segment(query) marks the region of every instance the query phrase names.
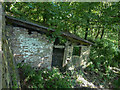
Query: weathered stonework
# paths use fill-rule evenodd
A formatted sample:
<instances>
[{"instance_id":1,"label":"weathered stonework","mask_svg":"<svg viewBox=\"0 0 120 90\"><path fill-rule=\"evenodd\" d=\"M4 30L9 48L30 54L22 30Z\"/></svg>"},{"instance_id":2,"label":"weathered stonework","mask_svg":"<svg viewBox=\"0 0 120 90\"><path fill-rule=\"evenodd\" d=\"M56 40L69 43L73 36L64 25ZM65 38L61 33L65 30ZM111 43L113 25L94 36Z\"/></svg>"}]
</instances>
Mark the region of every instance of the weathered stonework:
<instances>
[{"instance_id":1,"label":"weathered stonework","mask_svg":"<svg viewBox=\"0 0 120 90\"><path fill-rule=\"evenodd\" d=\"M63 63L63 67L66 65L68 65L68 68L70 63L71 63L72 59L73 47L72 43L68 42L66 42L65 47L64 56Z\"/></svg>"},{"instance_id":2,"label":"weathered stonework","mask_svg":"<svg viewBox=\"0 0 120 90\"><path fill-rule=\"evenodd\" d=\"M80 68L78 67L85 68L87 63L87 62L89 58L90 48L90 46L81 46L81 52L80 56L74 55L73 55L71 60L68 65L68 69L70 70L74 70L76 68Z\"/></svg>"},{"instance_id":3,"label":"weathered stonework","mask_svg":"<svg viewBox=\"0 0 120 90\"><path fill-rule=\"evenodd\" d=\"M46 68L51 69L52 56L53 46L53 42L49 42L48 38L46 36L36 32L32 32L32 34L28 34L28 30L24 28L18 27L6 26L6 30L10 30L12 35L8 38L10 39L9 42L11 42L12 48L14 55L14 57L17 63L22 63L20 62L31 64L31 66L35 68L35 69Z\"/></svg>"},{"instance_id":4,"label":"weathered stonework","mask_svg":"<svg viewBox=\"0 0 120 90\"><path fill-rule=\"evenodd\" d=\"M9 41L7 41L11 44L12 48L12 49L16 63L24 63L31 64L32 67L36 69L46 68L51 69L52 60L53 50L53 42L49 42L49 41L46 35L35 32L32 32L32 34L28 34L28 29L22 28L20 27L6 26L6 30L7 30L10 32L6 34L9 35L9 34L12 35L7 37L9 37ZM74 56L72 55L73 51L73 46L74 46L71 42L67 41L65 45L63 61L62 67L67 66L67 69L71 70L72 69L82 66L84 68L85 68L89 55L90 48L88 47L90 46L81 46L81 55L79 56Z\"/></svg>"},{"instance_id":5,"label":"weathered stonework","mask_svg":"<svg viewBox=\"0 0 120 90\"><path fill-rule=\"evenodd\" d=\"M81 61L80 56L73 56L72 59L72 64L76 67L80 67Z\"/></svg>"},{"instance_id":6,"label":"weathered stonework","mask_svg":"<svg viewBox=\"0 0 120 90\"><path fill-rule=\"evenodd\" d=\"M1 49L2 45L2 24L4 24L4 22L2 20L2 16L3 12L2 7L2 3L0 1L0 90L2 89L2 77L1 79L2 75L2 47Z\"/></svg>"},{"instance_id":7,"label":"weathered stonework","mask_svg":"<svg viewBox=\"0 0 120 90\"><path fill-rule=\"evenodd\" d=\"M6 34L10 32L7 30L6 31L4 27L2 30L2 51L3 49L2 58L2 78L1 76L2 80L2 88L20 88L20 82L18 73L15 62L14 61L13 52L12 54L11 46L8 39L8 35L9 36L11 35L9 34L10 35ZM5 23L4 24L5 26Z\"/></svg>"},{"instance_id":8,"label":"weathered stonework","mask_svg":"<svg viewBox=\"0 0 120 90\"><path fill-rule=\"evenodd\" d=\"M60 35L64 37L68 40L67 43L66 42L65 46L62 46L54 43L54 49L53 46L53 42L49 42L48 36L47 38L46 35L50 34L48 33L53 34L51 33L56 31L52 29L48 30L50 29L47 27L41 26L27 21L19 20L16 18L11 17L7 16L6 15L6 20L7 24L11 24L11 26L6 26L6 30L10 31L8 32L10 33L6 33L9 39L8 41L11 45L15 60L16 60L16 63L26 63L31 64L31 66L37 69L44 68L52 69L51 68L51 66L60 67L61 70L64 67L69 69L69 67L76 67L82 65L84 66L85 65L84 61L87 61L87 57L89 53L85 53L89 51L90 50L86 51L88 49L84 49L88 46L94 44L86 40L84 40L78 37L73 34L65 32L59 32L62 34ZM73 46L76 45L74 44L79 45L79 43L82 48L83 49L79 50L79 56L81 50L81 56L73 58L74 56L72 55L73 51ZM35 32L37 31L42 33L42 34ZM20 27L15 27L15 25L18 26L22 26ZM33 30L31 34L30 30ZM28 29L24 29L27 28L29 28L29 31ZM25 27L24 28L20 28L23 27ZM82 63L82 64L80 63L81 61ZM12 36L9 36L10 35ZM84 45L86 46L83 46ZM76 60L73 60L74 59Z\"/></svg>"},{"instance_id":9,"label":"weathered stonework","mask_svg":"<svg viewBox=\"0 0 120 90\"><path fill-rule=\"evenodd\" d=\"M82 66L82 68L85 68L87 64L87 60L89 59L90 47L91 46L82 46L81 49L81 54L80 58L81 62L80 61L80 66Z\"/></svg>"}]
</instances>

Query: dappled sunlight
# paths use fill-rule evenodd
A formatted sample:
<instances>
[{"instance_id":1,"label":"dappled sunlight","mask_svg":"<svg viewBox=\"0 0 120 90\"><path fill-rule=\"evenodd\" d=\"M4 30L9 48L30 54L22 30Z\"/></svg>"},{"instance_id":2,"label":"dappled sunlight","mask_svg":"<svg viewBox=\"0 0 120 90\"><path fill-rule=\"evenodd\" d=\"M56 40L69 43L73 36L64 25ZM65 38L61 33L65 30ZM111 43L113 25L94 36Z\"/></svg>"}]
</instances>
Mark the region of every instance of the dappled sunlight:
<instances>
[{"instance_id":1,"label":"dappled sunlight","mask_svg":"<svg viewBox=\"0 0 120 90\"><path fill-rule=\"evenodd\" d=\"M0 40L0 53L2 50L2 44ZM1 37L0 36L0 38L1 38Z\"/></svg>"},{"instance_id":2,"label":"dappled sunlight","mask_svg":"<svg viewBox=\"0 0 120 90\"><path fill-rule=\"evenodd\" d=\"M78 74L77 79L76 81L84 85L81 86L86 87L96 88L98 87L93 84L93 83L86 80L80 75L79 76Z\"/></svg>"},{"instance_id":3,"label":"dappled sunlight","mask_svg":"<svg viewBox=\"0 0 120 90\"><path fill-rule=\"evenodd\" d=\"M67 69L69 70L74 70L75 68L73 65L72 66Z\"/></svg>"},{"instance_id":4,"label":"dappled sunlight","mask_svg":"<svg viewBox=\"0 0 120 90\"><path fill-rule=\"evenodd\" d=\"M14 64L16 64L19 71L20 79L22 88L46 88L44 89L51 88L82 88L80 87L101 89L110 88L119 88L120 86L120 52L119 47L120 42L119 37L120 33L119 26L119 11L118 6L120 5L119 2L98 2L94 3L88 2L84 3L78 2L12 2L10 3L6 1L3 5L5 13L5 20L0 19L0 20L5 21L6 26L4 31L3 29L3 47L0 47L0 54L3 48L3 63L7 65L3 67L4 74L3 72L4 83L12 88L13 81L7 80L8 76L12 79L16 80L13 75L8 73L12 73L16 72L12 69L15 69ZM0 29L0 38L2 33ZM7 51L11 48L10 52ZM9 68L7 66L13 66ZM1 7L0 5L0 10L2 10ZM2 44L0 41L0 46Z\"/></svg>"},{"instance_id":5,"label":"dappled sunlight","mask_svg":"<svg viewBox=\"0 0 120 90\"><path fill-rule=\"evenodd\" d=\"M76 70L78 71L74 70L70 72L71 74L70 75L74 78L76 83L75 87L80 88L80 87L93 88L97 88L99 87L95 85L94 82L89 81L89 79L85 76L89 73L85 72L87 73L83 72L82 67L81 70Z\"/></svg>"},{"instance_id":6,"label":"dappled sunlight","mask_svg":"<svg viewBox=\"0 0 120 90\"><path fill-rule=\"evenodd\" d=\"M118 73L119 75L120 71L120 68L114 67L110 67L108 68L114 72L114 73Z\"/></svg>"}]
</instances>

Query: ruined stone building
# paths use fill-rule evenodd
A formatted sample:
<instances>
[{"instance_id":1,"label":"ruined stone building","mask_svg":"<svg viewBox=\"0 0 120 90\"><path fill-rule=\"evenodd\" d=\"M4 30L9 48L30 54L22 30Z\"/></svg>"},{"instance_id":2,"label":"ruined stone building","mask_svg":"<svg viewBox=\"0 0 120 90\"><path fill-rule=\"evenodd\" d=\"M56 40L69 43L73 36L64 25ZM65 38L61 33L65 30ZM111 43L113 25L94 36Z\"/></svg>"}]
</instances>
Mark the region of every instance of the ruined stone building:
<instances>
[{"instance_id":1,"label":"ruined stone building","mask_svg":"<svg viewBox=\"0 0 120 90\"><path fill-rule=\"evenodd\" d=\"M5 25L6 36L8 39L9 44L10 42L10 47L11 47L15 62L18 63L27 63L29 64L36 69L44 68L51 69L51 67L55 66L56 67L63 67L67 65L69 67L67 68L74 67L78 67L86 64L86 62L89 56L90 48L90 47L92 43L86 40L80 38L70 33L62 32L60 32L60 35L65 38L66 38L67 42L63 44L59 44L58 42L58 38L54 41L50 41L48 37L56 30L48 30L49 28L38 25L30 22L17 19L12 17L6 16L6 27ZM79 47L79 51L78 55L73 55L73 51L75 47Z\"/></svg>"}]
</instances>

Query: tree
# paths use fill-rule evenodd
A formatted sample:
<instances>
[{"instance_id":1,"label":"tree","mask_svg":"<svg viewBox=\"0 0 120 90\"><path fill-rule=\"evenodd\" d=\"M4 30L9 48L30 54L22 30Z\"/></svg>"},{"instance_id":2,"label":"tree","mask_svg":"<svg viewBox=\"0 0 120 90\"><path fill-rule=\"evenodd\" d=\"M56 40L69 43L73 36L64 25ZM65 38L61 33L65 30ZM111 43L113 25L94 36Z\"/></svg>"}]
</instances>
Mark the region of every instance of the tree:
<instances>
[{"instance_id":1,"label":"tree","mask_svg":"<svg viewBox=\"0 0 120 90\"><path fill-rule=\"evenodd\" d=\"M66 3L58 2L54 2L56 3L50 2L28 2L14 2L10 3L6 3L6 12L11 13L13 16L27 20L33 21L39 24L47 25L47 26L56 30L56 31L53 36L56 34L59 34L60 31L63 31L73 33L80 36L81 37L86 39L91 38L93 39L93 37L96 38L103 38L104 34L105 33L109 32L107 29L111 30L110 32L113 32L113 26L117 24L118 24L119 20L117 16L118 16L118 14L119 8L118 10L119 3L117 2L114 3L112 2L91 2L86 3L82 2L64 2ZM95 36L92 36L92 37L88 34L90 33Z\"/></svg>"}]
</instances>

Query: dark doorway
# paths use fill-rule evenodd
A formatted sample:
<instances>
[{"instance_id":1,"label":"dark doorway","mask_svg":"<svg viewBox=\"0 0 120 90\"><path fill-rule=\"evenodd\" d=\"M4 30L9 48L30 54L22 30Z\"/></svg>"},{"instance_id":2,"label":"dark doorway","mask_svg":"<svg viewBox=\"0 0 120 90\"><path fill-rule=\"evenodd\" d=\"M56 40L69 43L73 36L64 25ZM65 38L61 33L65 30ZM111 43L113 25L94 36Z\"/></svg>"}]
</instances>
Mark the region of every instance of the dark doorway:
<instances>
[{"instance_id":1,"label":"dark doorway","mask_svg":"<svg viewBox=\"0 0 120 90\"><path fill-rule=\"evenodd\" d=\"M56 67L61 68L62 66L64 54L64 48L53 48L53 52L52 61L52 68L53 66Z\"/></svg>"}]
</instances>

